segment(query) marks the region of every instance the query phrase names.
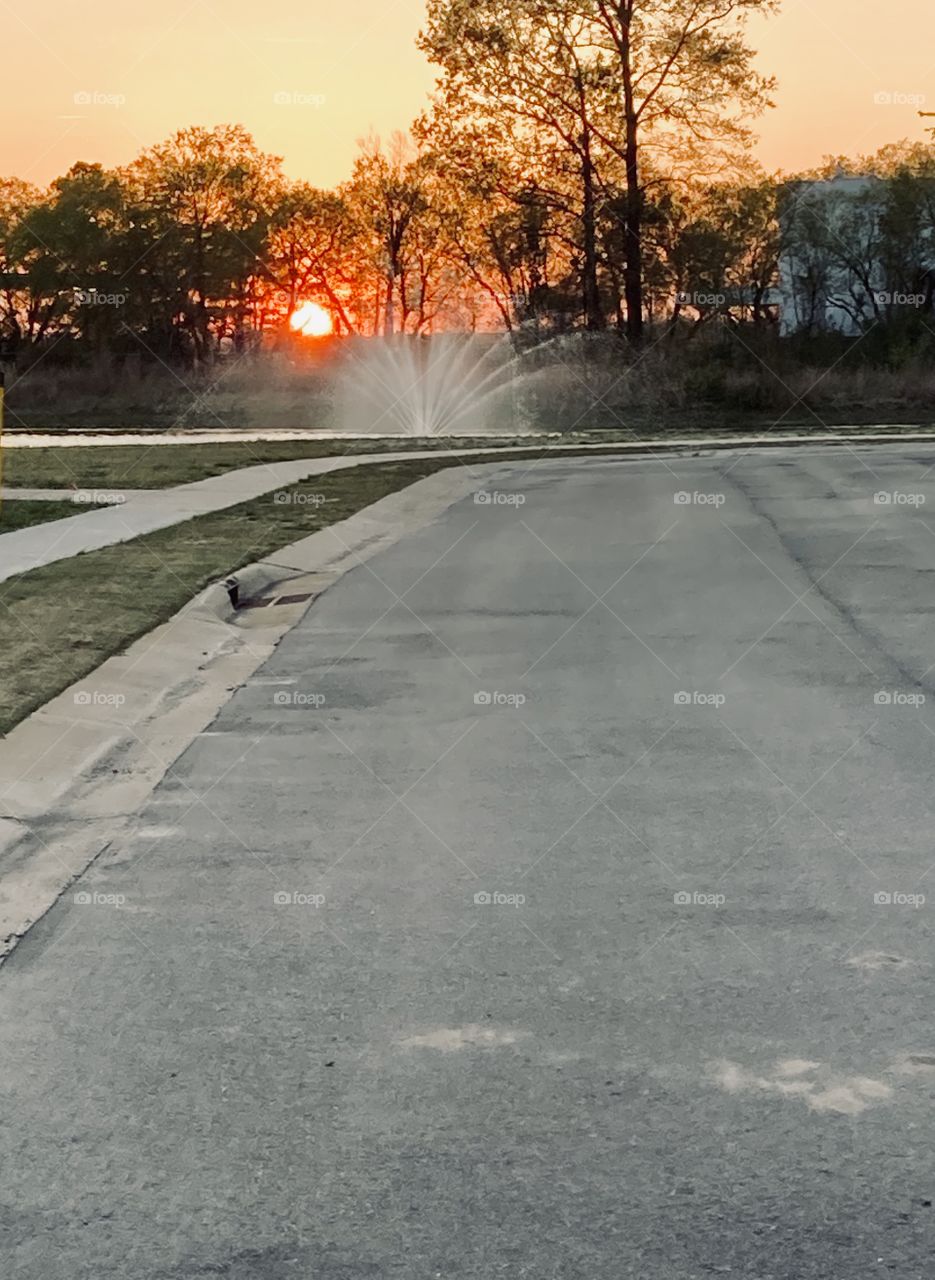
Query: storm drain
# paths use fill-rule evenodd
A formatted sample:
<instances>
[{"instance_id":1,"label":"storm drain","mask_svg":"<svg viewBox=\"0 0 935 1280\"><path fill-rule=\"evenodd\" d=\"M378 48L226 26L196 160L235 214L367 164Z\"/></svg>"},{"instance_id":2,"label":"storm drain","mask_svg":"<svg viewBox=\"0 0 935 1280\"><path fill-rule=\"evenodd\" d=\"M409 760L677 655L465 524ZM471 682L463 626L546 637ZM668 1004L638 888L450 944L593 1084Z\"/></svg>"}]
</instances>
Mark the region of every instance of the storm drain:
<instances>
[{"instance_id":1,"label":"storm drain","mask_svg":"<svg viewBox=\"0 0 935 1280\"><path fill-rule=\"evenodd\" d=\"M288 605L305 602L313 598L316 593L310 592L304 593L277 596L261 597L252 598L239 603L238 610L257 609L271 606Z\"/></svg>"}]
</instances>

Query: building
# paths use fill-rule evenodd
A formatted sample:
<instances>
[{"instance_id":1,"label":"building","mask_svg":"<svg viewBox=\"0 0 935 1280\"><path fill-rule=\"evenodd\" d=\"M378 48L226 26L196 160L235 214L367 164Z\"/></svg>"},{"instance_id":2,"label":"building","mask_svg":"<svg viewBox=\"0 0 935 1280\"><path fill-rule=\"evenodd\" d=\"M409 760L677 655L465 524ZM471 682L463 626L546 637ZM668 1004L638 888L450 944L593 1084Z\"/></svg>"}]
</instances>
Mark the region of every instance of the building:
<instances>
[{"instance_id":1,"label":"building","mask_svg":"<svg viewBox=\"0 0 935 1280\"><path fill-rule=\"evenodd\" d=\"M885 198L885 183L879 177L839 175L827 180L788 183L781 212L782 248L779 265L780 332L815 330L858 336L876 318L885 300L888 282L881 255L880 220Z\"/></svg>"}]
</instances>

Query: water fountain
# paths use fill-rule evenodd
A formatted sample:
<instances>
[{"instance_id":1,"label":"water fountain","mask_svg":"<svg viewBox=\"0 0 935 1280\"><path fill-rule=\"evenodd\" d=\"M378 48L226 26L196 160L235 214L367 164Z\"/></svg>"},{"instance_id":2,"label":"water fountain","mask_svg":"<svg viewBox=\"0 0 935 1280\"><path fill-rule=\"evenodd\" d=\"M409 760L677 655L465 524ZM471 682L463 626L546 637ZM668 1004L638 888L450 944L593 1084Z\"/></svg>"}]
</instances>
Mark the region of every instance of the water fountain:
<instances>
[{"instance_id":1,"label":"water fountain","mask_svg":"<svg viewBox=\"0 0 935 1280\"><path fill-rule=\"evenodd\" d=\"M426 338L403 335L387 338L347 339L342 353L334 405L336 426L348 434L400 435L418 437L531 434L536 430L524 412L521 392L525 373L508 335L442 334Z\"/></svg>"}]
</instances>

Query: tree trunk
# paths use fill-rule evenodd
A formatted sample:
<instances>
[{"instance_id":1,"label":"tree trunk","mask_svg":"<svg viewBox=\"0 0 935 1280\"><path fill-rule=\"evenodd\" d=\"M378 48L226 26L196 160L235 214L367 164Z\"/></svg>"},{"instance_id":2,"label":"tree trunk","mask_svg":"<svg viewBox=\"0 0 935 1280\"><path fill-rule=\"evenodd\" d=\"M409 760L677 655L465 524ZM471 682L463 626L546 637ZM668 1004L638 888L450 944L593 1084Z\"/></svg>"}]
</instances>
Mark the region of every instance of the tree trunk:
<instances>
[{"instance_id":1,"label":"tree trunk","mask_svg":"<svg viewBox=\"0 0 935 1280\"><path fill-rule=\"evenodd\" d=\"M626 166L625 246L624 289L627 317L627 336L635 346L643 339L643 275L642 252L642 194L639 184L639 161L637 139L637 124L635 119L627 119Z\"/></svg>"},{"instance_id":2,"label":"tree trunk","mask_svg":"<svg viewBox=\"0 0 935 1280\"><path fill-rule=\"evenodd\" d=\"M385 301L384 312L384 335L393 337L395 326L394 287L394 277L391 272L387 274L386 285Z\"/></svg>"},{"instance_id":3,"label":"tree trunk","mask_svg":"<svg viewBox=\"0 0 935 1280\"><path fill-rule=\"evenodd\" d=\"M351 320L341 300L327 281L322 272L319 278L321 287L330 302L333 312L339 319L347 334L351 335L357 332L355 325Z\"/></svg>"},{"instance_id":4,"label":"tree trunk","mask_svg":"<svg viewBox=\"0 0 935 1280\"><path fill-rule=\"evenodd\" d=\"M581 136L581 168L583 191L583 237L584 245L583 288L583 304L587 330L594 332L602 331L605 327L605 319L601 303L597 272L598 264L596 237L596 210L594 168L592 161L590 130L584 114L584 94L581 90L583 128Z\"/></svg>"},{"instance_id":5,"label":"tree trunk","mask_svg":"<svg viewBox=\"0 0 935 1280\"><path fill-rule=\"evenodd\" d=\"M624 217L625 253L624 292L627 315L627 336L632 345L638 345L643 337L642 195L640 184L639 145L638 136L639 122L636 110L630 44L630 20L632 9L632 3L621 4L618 10L622 35L620 45L624 98L626 195Z\"/></svg>"}]
</instances>

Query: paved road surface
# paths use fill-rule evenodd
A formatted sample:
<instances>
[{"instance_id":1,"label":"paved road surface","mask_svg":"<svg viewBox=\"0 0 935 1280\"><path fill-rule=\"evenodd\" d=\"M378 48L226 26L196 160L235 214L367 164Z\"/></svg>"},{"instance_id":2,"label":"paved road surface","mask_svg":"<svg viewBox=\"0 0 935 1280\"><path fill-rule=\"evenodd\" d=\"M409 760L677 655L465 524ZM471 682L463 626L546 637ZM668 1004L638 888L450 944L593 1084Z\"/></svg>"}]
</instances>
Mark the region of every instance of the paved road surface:
<instances>
[{"instance_id":1,"label":"paved road surface","mask_svg":"<svg viewBox=\"0 0 935 1280\"><path fill-rule=\"evenodd\" d=\"M660 462L519 464L495 502L465 502L330 590L172 771L137 825L74 889L33 931L0 972L4 1274L23 1280L357 1280L361 1277L697 1280L850 1280L929 1277L935 1232L935 1016L932 997L935 714L935 476L930 455L837 452Z\"/></svg>"}]
</instances>

